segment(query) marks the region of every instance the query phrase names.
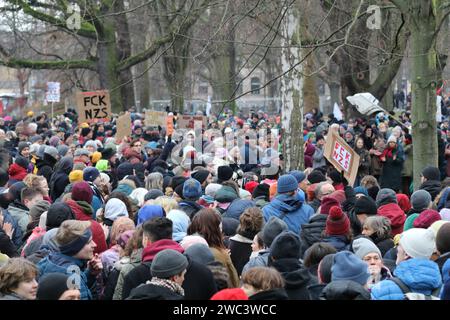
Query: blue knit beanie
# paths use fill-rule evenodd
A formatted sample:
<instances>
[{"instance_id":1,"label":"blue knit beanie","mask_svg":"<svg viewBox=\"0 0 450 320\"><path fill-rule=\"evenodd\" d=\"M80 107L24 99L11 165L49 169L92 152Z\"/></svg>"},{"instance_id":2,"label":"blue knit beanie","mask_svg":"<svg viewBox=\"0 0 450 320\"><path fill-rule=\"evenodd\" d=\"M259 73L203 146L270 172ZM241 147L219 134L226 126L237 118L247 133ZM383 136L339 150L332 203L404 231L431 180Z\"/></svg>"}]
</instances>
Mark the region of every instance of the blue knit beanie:
<instances>
[{"instance_id":1,"label":"blue knit beanie","mask_svg":"<svg viewBox=\"0 0 450 320\"><path fill-rule=\"evenodd\" d=\"M293 175L296 179L298 183L301 183L306 177L306 176L302 171L296 170L292 170L294 171L291 171L287 174Z\"/></svg>"},{"instance_id":2,"label":"blue knit beanie","mask_svg":"<svg viewBox=\"0 0 450 320\"><path fill-rule=\"evenodd\" d=\"M83 180L86 181L93 182L96 178L100 176L100 173L98 169L94 167L88 167L83 170Z\"/></svg>"},{"instance_id":3,"label":"blue knit beanie","mask_svg":"<svg viewBox=\"0 0 450 320\"><path fill-rule=\"evenodd\" d=\"M363 261L359 258L353 253L349 251L343 251L336 253L334 258L334 262L332 268L332 281L339 280L351 280L356 282L362 285L365 285L370 275L368 271L368 267L367 263Z\"/></svg>"},{"instance_id":4,"label":"blue knit beanie","mask_svg":"<svg viewBox=\"0 0 450 320\"><path fill-rule=\"evenodd\" d=\"M278 179L277 186L277 193L281 194L282 193L286 193L291 192L297 190L298 186L298 184L297 180L293 175L289 174L285 174Z\"/></svg>"},{"instance_id":5,"label":"blue knit beanie","mask_svg":"<svg viewBox=\"0 0 450 320\"><path fill-rule=\"evenodd\" d=\"M198 200L202 195L202 188L200 182L195 179L191 178L187 180L186 180L183 185L183 189L182 193L184 198L190 200Z\"/></svg>"}]
</instances>

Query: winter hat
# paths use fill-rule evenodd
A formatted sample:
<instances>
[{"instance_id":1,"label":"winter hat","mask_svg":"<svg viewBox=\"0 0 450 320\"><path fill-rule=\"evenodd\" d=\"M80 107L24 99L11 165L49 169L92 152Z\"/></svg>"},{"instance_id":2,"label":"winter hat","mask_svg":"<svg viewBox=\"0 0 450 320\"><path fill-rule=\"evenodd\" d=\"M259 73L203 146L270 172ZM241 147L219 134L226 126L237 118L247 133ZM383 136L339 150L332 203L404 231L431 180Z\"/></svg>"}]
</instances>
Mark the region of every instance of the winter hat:
<instances>
[{"instance_id":1,"label":"winter hat","mask_svg":"<svg viewBox=\"0 0 450 320\"><path fill-rule=\"evenodd\" d=\"M30 154L35 155L36 155L39 149L40 145L35 143L31 145L30 148Z\"/></svg>"},{"instance_id":2,"label":"winter hat","mask_svg":"<svg viewBox=\"0 0 450 320\"><path fill-rule=\"evenodd\" d=\"M367 191L369 196L375 201L378 193L380 189L378 186L374 186L367 189Z\"/></svg>"},{"instance_id":3,"label":"winter hat","mask_svg":"<svg viewBox=\"0 0 450 320\"><path fill-rule=\"evenodd\" d=\"M120 192L126 195L127 196L129 196L135 188L134 181L128 180L123 180L122 182L118 184L118 186L114 191ZM133 186L134 184L134 188Z\"/></svg>"},{"instance_id":4,"label":"winter hat","mask_svg":"<svg viewBox=\"0 0 450 320\"><path fill-rule=\"evenodd\" d=\"M172 238L173 240L178 242L182 240L187 234L187 230L190 223L190 219L189 218L184 211L173 209L168 212L167 217L169 219L173 222L173 227Z\"/></svg>"},{"instance_id":5,"label":"winter hat","mask_svg":"<svg viewBox=\"0 0 450 320\"><path fill-rule=\"evenodd\" d=\"M343 204L346 199L345 192L344 190L337 190L333 192L329 195L329 196L336 199L339 203L341 205Z\"/></svg>"},{"instance_id":6,"label":"winter hat","mask_svg":"<svg viewBox=\"0 0 450 320\"><path fill-rule=\"evenodd\" d=\"M230 237L236 235L238 226L239 226L239 220L229 217L223 217L222 220L222 230L225 236Z\"/></svg>"},{"instance_id":7,"label":"winter hat","mask_svg":"<svg viewBox=\"0 0 450 320\"><path fill-rule=\"evenodd\" d=\"M101 179L106 183L110 183L111 179L109 175L103 172L101 172L100 175Z\"/></svg>"},{"instance_id":8,"label":"winter hat","mask_svg":"<svg viewBox=\"0 0 450 320\"><path fill-rule=\"evenodd\" d=\"M202 237L198 235L188 235L187 237L186 235L180 243L181 246L186 250L192 246L196 244L202 244L208 246L209 246L206 240Z\"/></svg>"},{"instance_id":9,"label":"winter hat","mask_svg":"<svg viewBox=\"0 0 450 320\"><path fill-rule=\"evenodd\" d=\"M139 207L142 207L145 202L145 196L148 192L147 189L143 188L137 188L133 190L129 196L130 198L136 202Z\"/></svg>"},{"instance_id":10,"label":"winter hat","mask_svg":"<svg viewBox=\"0 0 450 320\"><path fill-rule=\"evenodd\" d=\"M141 208L138 212L138 216L137 223L138 225L143 223L146 221L151 219L155 217L164 217L165 215L164 211L162 207L158 205L145 205L145 206Z\"/></svg>"},{"instance_id":11,"label":"winter hat","mask_svg":"<svg viewBox=\"0 0 450 320\"><path fill-rule=\"evenodd\" d=\"M354 207L354 211L356 215L360 214L375 215L377 214L377 209L375 201L371 198L367 196L363 196L356 200Z\"/></svg>"},{"instance_id":12,"label":"winter hat","mask_svg":"<svg viewBox=\"0 0 450 320\"><path fill-rule=\"evenodd\" d=\"M29 211L30 216L33 222L34 221L39 221L41 215L49 209L50 205L46 200L40 200L34 205L33 205Z\"/></svg>"},{"instance_id":13,"label":"winter hat","mask_svg":"<svg viewBox=\"0 0 450 320\"><path fill-rule=\"evenodd\" d=\"M11 197L14 199L18 199L16 200L22 201L21 195L21 191L28 186L24 183L25 182L20 181L15 183L9 188L8 193L13 196Z\"/></svg>"},{"instance_id":14,"label":"winter hat","mask_svg":"<svg viewBox=\"0 0 450 320\"><path fill-rule=\"evenodd\" d=\"M80 149L76 149L74 155L75 157L79 157L84 155L85 156L89 156L89 151L83 148L78 148Z\"/></svg>"},{"instance_id":15,"label":"winter hat","mask_svg":"<svg viewBox=\"0 0 450 320\"><path fill-rule=\"evenodd\" d=\"M199 181L191 178L191 179L186 180L183 185L183 197L186 199L194 201L198 200L202 195L202 189L201 185Z\"/></svg>"},{"instance_id":16,"label":"winter hat","mask_svg":"<svg viewBox=\"0 0 450 320\"><path fill-rule=\"evenodd\" d=\"M101 151L102 159L104 160L108 160L115 155L116 151L114 149L107 147L109 148L105 148Z\"/></svg>"},{"instance_id":17,"label":"winter hat","mask_svg":"<svg viewBox=\"0 0 450 320\"><path fill-rule=\"evenodd\" d=\"M32 144L34 144L38 142L43 140L41 135L35 135L31 137L29 138L31 139L29 139Z\"/></svg>"},{"instance_id":18,"label":"winter hat","mask_svg":"<svg viewBox=\"0 0 450 320\"><path fill-rule=\"evenodd\" d=\"M205 195L210 196L214 198L216 194L216 193L222 186L220 184L214 183L210 183L205 189Z\"/></svg>"},{"instance_id":19,"label":"winter hat","mask_svg":"<svg viewBox=\"0 0 450 320\"><path fill-rule=\"evenodd\" d=\"M300 251L301 241L299 236L294 233L290 231L285 231L278 235L273 241L270 247L269 262L271 257L275 260L286 258L300 259Z\"/></svg>"},{"instance_id":20,"label":"winter hat","mask_svg":"<svg viewBox=\"0 0 450 320\"><path fill-rule=\"evenodd\" d=\"M405 221L403 231L406 231L410 229L414 228L414 222L419 216L419 214L418 213L414 213L407 217L407 219Z\"/></svg>"},{"instance_id":21,"label":"winter hat","mask_svg":"<svg viewBox=\"0 0 450 320\"><path fill-rule=\"evenodd\" d=\"M198 170L198 171L191 173L191 177L196 180L202 184L205 182L210 173L208 170Z\"/></svg>"},{"instance_id":22,"label":"winter hat","mask_svg":"<svg viewBox=\"0 0 450 320\"><path fill-rule=\"evenodd\" d=\"M84 201L90 204L92 202L93 196L93 192L91 188L87 182L83 181L74 184L72 190L72 199L75 201Z\"/></svg>"},{"instance_id":23,"label":"winter hat","mask_svg":"<svg viewBox=\"0 0 450 320\"><path fill-rule=\"evenodd\" d=\"M253 192L255 189L259 184L258 182L254 181L249 181L251 182L247 182L244 187L246 191L247 191L251 194L253 194Z\"/></svg>"},{"instance_id":24,"label":"winter hat","mask_svg":"<svg viewBox=\"0 0 450 320\"><path fill-rule=\"evenodd\" d=\"M361 186L357 186L359 187L354 188L355 195L358 194L364 194L365 196L369 196L367 189Z\"/></svg>"},{"instance_id":25,"label":"winter hat","mask_svg":"<svg viewBox=\"0 0 450 320\"><path fill-rule=\"evenodd\" d=\"M105 218L114 221L119 217L124 216L128 216L128 212L125 204L120 199L114 198L112 198L107 201L105 208Z\"/></svg>"},{"instance_id":26,"label":"winter hat","mask_svg":"<svg viewBox=\"0 0 450 320\"><path fill-rule=\"evenodd\" d=\"M218 183L219 183L230 180L232 178L233 174L233 169L229 166L219 166L218 169L218 173L217 175L218 179Z\"/></svg>"},{"instance_id":27,"label":"winter hat","mask_svg":"<svg viewBox=\"0 0 450 320\"><path fill-rule=\"evenodd\" d=\"M57 159L59 155L58 151L55 147L51 146L46 146L44 152L44 154L47 154L51 156L55 159Z\"/></svg>"},{"instance_id":28,"label":"winter hat","mask_svg":"<svg viewBox=\"0 0 450 320\"><path fill-rule=\"evenodd\" d=\"M336 206L340 206L339 202L334 198L329 196L325 196L322 200L320 208L320 214L329 214L331 207Z\"/></svg>"},{"instance_id":29,"label":"winter hat","mask_svg":"<svg viewBox=\"0 0 450 320\"><path fill-rule=\"evenodd\" d=\"M210 299L211 300L249 300L249 299L245 292L240 288L234 288L230 289L225 289L221 290L213 295Z\"/></svg>"},{"instance_id":30,"label":"winter hat","mask_svg":"<svg viewBox=\"0 0 450 320\"><path fill-rule=\"evenodd\" d=\"M446 208L445 208L440 211L441 219L446 221L450 221L450 209Z\"/></svg>"},{"instance_id":31,"label":"winter hat","mask_svg":"<svg viewBox=\"0 0 450 320\"><path fill-rule=\"evenodd\" d=\"M349 280L354 281L364 286L367 282L370 275L368 271L368 267L367 263L363 261L354 254L349 251L342 251L335 254L334 258L334 262L332 268L332 281L343 280Z\"/></svg>"},{"instance_id":32,"label":"winter hat","mask_svg":"<svg viewBox=\"0 0 450 320\"><path fill-rule=\"evenodd\" d=\"M314 170L308 175L307 180L312 184L319 183L327 180L326 179L326 178L322 172L318 170Z\"/></svg>"},{"instance_id":33,"label":"winter hat","mask_svg":"<svg viewBox=\"0 0 450 320\"><path fill-rule=\"evenodd\" d=\"M411 204L407 195L403 194L396 194L397 200L399 206L405 213L405 214L409 212L411 208Z\"/></svg>"},{"instance_id":34,"label":"winter hat","mask_svg":"<svg viewBox=\"0 0 450 320\"><path fill-rule=\"evenodd\" d=\"M390 135L387 141L387 144L391 142L393 142L397 143L397 138L395 136L391 135Z\"/></svg>"},{"instance_id":35,"label":"winter hat","mask_svg":"<svg viewBox=\"0 0 450 320\"><path fill-rule=\"evenodd\" d=\"M296 170L294 170L287 173L293 175L296 179L298 183L301 183L306 177L306 176L302 171Z\"/></svg>"},{"instance_id":36,"label":"winter hat","mask_svg":"<svg viewBox=\"0 0 450 320\"><path fill-rule=\"evenodd\" d=\"M95 164L102 158L102 154L99 152L98 151L94 152L91 156L91 160L93 164Z\"/></svg>"},{"instance_id":37,"label":"winter hat","mask_svg":"<svg viewBox=\"0 0 450 320\"><path fill-rule=\"evenodd\" d=\"M252 196L250 192L244 189L239 189L239 198L242 199L251 200L252 198Z\"/></svg>"},{"instance_id":38,"label":"winter hat","mask_svg":"<svg viewBox=\"0 0 450 320\"><path fill-rule=\"evenodd\" d=\"M431 209L427 209L420 213L416 220L415 219L413 224L415 228L423 228L425 229L429 227L433 222L441 220L441 218L440 214L436 211Z\"/></svg>"},{"instance_id":39,"label":"winter hat","mask_svg":"<svg viewBox=\"0 0 450 320\"><path fill-rule=\"evenodd\" d=\"M69 147L67 145L61 144L62 145L58 145L57 148L59 156L62 157L66 156L67 152L69 151Z\"/></svg>"},{"instance_id":40,"label":"winter hat","mask_svg":"<svg viewBox=\"0 0 450 320\"><path fill-rule=\"evenodd\" d=\"M49 144L54 147L56 148L59 144L61 140L60 139L58 136L52 136L49 141Z\"/></svg>"},{"instance_id":41,"label":"winter hat","mask_svg":"<svg viewBox=\"0 0 450 320\"><path fill-rule=\"evenodd\" d=\"M433 253L436 247L435 240L435 236L433 231L426 229L418 228L414 228L406 231L402 233L400 239L399 243L403 248L407 255L413 258L425 259L429 259Z\"/></svg>"},{"instance_id":42,"label":"winter hat","mask_svg":"<svg viewBox=\"0 0 450 320\"><path fill-rule=\"evenodd\" d=\"M92 182L100 176L100 173L98 169L93 167L88 167L83 170L83 180L86 181Z\"/></svg>"},{"instance_id":43,"label":"winter hat","mask_svg":"<svg viewBox=\"0 0 450 320\"><path fill-rule=\"evenodd\" d=\"M81 170L73 170L69 175L69 179L70 183L78 182L83 181L83 171Z\"/></svg>"},{"instance_id":44,"label":"winter hat","mask_svg":"<svg viewBox=\"0 0 450 320\"><path fill-rule=\"evenodd\" d=\"M59 249L62 254L69 256L73 256L83 249L83 248L92 238L92 233L91 228L87 228L82 235L78 235L75 239L68 243L63 245L59 245Z\"/></svg>"},{"instance_id":45,"label":"winter hat","mask_svg":"<svg viewBox=\"0 0 450 320\"><path fill-rule=\"evenodd\" d=\"M94 151L97 151L98 146L96 142L92 140L88 140L84 145L84 148L91 147L95 148L94 149Z\"/></svg>"},{"instance_id":46,"label":"winter hat","mask_svg":"<svg viewBox=\"0 0 450 320\"><path fill-rule=\"evenodd\" d=\"M49 273L45 274L39 279L39 283L36 297L38 301L39 300L59 300L63 293L69 290L68 283L71 283L67 274L54 272L55 273Z\"/></svg>"},{"instance_id":47,"label":"winter hat","mask_svg":"<svg viewBox=\"0 0 450 320\"><path fill-rule=\"evenodd\" d=\"M430 166L428 166L424 168L422 172L422 176L426 178L428 180L435 180L440 181L440 172L438 168Z\"/></svg>"},{"instance_id":48,"label":"winter hat","mask_svg":"<svg viewBox=\"0 0 450 320\"><path fill-rule=\"evenodd\" d=\"M269 220L270 221L267 221L262 230L262 239L266 247L271 247L273 240L282 232L288 230L288 227L286 223L282 220L276 217L272 216Z\"/></svg>"},{"instance_id":49,"label":"winter hat","mask_svg":"<svg viewBox=\"0 0 450 320\"><path fill-rule=\"evenodd\" d=\"M167 279L173 276L178 275L187 268L188 264L187 258L181 253L177 251L170 249L166 249L157 253L152 262L151 266L151 270L152 276L164 279Z\"/></svg>"},{"instance_id":50,"label":"winter hat","mask_svg":"<svg viewBox=\"0 0 450 320\"><path fill-rule=\"evenodd\" d=\"M107 171L108 169L109 164L108 160L100 159L102 160L97 161L96 164L95 168L99 170L100 172Z\"/></svg>"},{"instance_id":51,"label":"winter hat","mask_svg":"<svg viewBox=\"0 0 450 320\"><path fill-rule=\"evenodd\" d=\"M161 196L164 196L164 193L160 190L156 189L152 189L148 191L144 197L144 201L153 200Z\"/></svg>"},{"instance_id":52,"label":"winter hat","mask_svg":"<svg viewBox=\"0 0 450 320\"><path fill-rule=\"evenodd\" d=\"M444 224L449 223L448 221L440 220L439 221L435 221L428 229L432 230L434 233L436 237L440 229Z\"/></svg>"},{"instance_id":53,"label":"winter hat","mask_svg":"<svg viewBox=\"0 0 450 320\"><path fill-rule=\"evenodd\" d=\"M329 174L329 176L333 182L333 184L338 184L342 183L342 181L341 174L336 170L332 170Z\"/></svg>"},{"instance_id":54,"label":"winter hat","mask_svg":"<svg viewBox=\"0 0 450 320\"><path fill-rule=\"evenodd\" d=\"M412 194L411 198L411 202L412 208L418 211L424 210L428 207L432 200L432 198L429 192L425 190L417 190Z\"/></svg>"},{"instance_id":55,"label":"winter hat","mask_svg":"<svg viewBox=\"0 0 450 320\"><path fill-rule=\"evenodd\" d=\"M44 144L40 145L36 154L40 159L43 159L44 157L44 153L46 147L48 147Z\"/></svg>"},{"instance_id":56,"label":"winter hat","mask_svg":"<svg viewBox=\"0 0 450 320\"><path fill-rule=\"evenodd\" d=\"M350 229L350 222L346 214L343 213L340 207L334 205L330 210L326 222L326 233L329 235L344 235L348 233Z\"/></svg>"},{"instance_id":57,"label":"winter hat","mask_svg":"<svg viewBox=\"0 0 450 320\"><path fill-rule=\"evenodd\" d=\"M439 251L441 255L450 252L450 223L447 222L442 225L437 233L436 238L436 247L438 251Z\"/></svg>"},{"instance_id":58,"label":"winter hat","mask_svg":"<svg viewBox=\"0 0 450 320\"><path fill-rule=\"evenodd\" d=\"M184 254L190 258L190 259L200 263L203 265L207 265L215 261L214 255L212 253L208 245L207 245L199 243L191 245L187 250L186 248Z\"/></svg>"},{"instance_id":59,"label":"winter hat","mask_svg":"<svg viewBox=\"0 0 450 320\"><path fill-rule=\"evenodd\" d=\"M69 206L66 204L62 202L58 202L54 203L48 208L46 222L46 229L47 231L55 228L59 228L63 221L74 219L74 216Z\"/></svg>"},{"instance_id":60,"label":"winter hat","mask_svg":"<svg viewBox=\"0 0 450 320\"><path fill-rule=\"evenodd\" d=\"M397 203L397 199L395 191L391 189L387 188L382 188L378 193L376 198L376 202L377 208L378 208L383 205L385 205L391 203Z\"/></svg>"},{"instance_id":61,"label":"winter hat","mask_svg":"<svg viewBox=\"0 0 450 320\"><path fill-rule=\"evenodd\" d=\"M252 194L253 199L264 196L264 197L266 201L270 201L270 187L269 185L265 183L260 183L262 184L258 184L253 191Z\"/></svg>"},{"instance_id":62,"label":"winter hat","mask_svg":"<svg viewBox=\"0 0 450 320\"><path fill-rule=\"evenodd\" d=\"M117 168L117 177L119 181L123 179L125 176L129 175L133 175L133 166L131 163L127 162L122 162Z\"/></svg>"},{"instance_id":63,"label":"winter hat","mask_svg":"<svg viewBox=\"0 0 450 320\"><path fill-rule=\"evenodd\" d=\"M289 174L286 174L281 176L278 180L277 185L277 193L279 194L291 192L297 190L298 186L298 184L297 180L294 176Z\"/></svg>"},{"instance_id":64,"label":"winter hat","mask_svg":"<svg viewBox=\"0 0 450 320\"><path fill-rule=\"evenodd\" d=\"M25 169L27 169L29 165L29 160L22 156L17 156L15 160L15 163L21 167Z\"/></svg>"},{"instance_id":65,"label":"winter hat","mask_svg":"<svg viewBox=\"0 0 450 320\"><path fill-rule=\"evenodd\" d=\"M381 252L377 246L370 240L366 238L362 237L361 238L355 239L352 244L352 248L356 256L358 256L362 261L366 255L370 253L377 253L381 259L383 257L382 256Z\"/></svg>"},{"instance_id":66,"label":"winter hat","mask_svg":"<svg viewBox=\"0 0 450 320\"><path fill-rule=\"evenodd\" d=\"M27 142L21 141L23 142L19 142L18 147L18 153L20 154L23 150L24 149L27 147L30 147L30 143L28 142Z\"/></svg>"}]
</instances>

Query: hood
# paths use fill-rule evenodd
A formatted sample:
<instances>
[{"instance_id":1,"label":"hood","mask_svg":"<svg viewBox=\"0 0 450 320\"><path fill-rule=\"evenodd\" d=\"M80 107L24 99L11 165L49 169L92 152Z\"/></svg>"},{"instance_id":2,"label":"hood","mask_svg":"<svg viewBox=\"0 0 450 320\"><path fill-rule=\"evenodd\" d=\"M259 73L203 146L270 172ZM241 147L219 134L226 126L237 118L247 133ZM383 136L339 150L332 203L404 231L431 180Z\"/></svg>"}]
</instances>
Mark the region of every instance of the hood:
<instances>
[{"instance_id":1,"label":"hood","mask_svg":"<svg viewBox=\"0 0 450 320\"><path fill-rule=\"evenodd\" d=\"M92 207L85 202L83 201L79 201L77 202L73 200L67 200L66 203L69 206L77 220L84 221L91 220L92 218Z\"/></svg>"},{"instance_id":2,"label":"hood","mask_svg":"<svg viewBox=\"0 0 450 320\"><path fill-rule=\"evenodd\" d=\"M330 283L324 288L320 297L321 300L370 300L370 292L358 283L353 281L347 280L338 280Z\"/></svg>"},{"instance_id":3,"label":"hood","mask_svg":"<svg viewBox=\"0 0 450 320\"><path fill-rule=\"evenodd\" d=\"M440 287L442 283L441 273L440 272L439 267L434 261L423 259L410 259L400 263L394 271L394 276L398 277L402 281L412 290L410 291L426 294L430 294L436 288Z\"/></svg>"},{"instance_id":4,"label":"hood","mask_svg":"<svg viewBox=\"0 0 450 320\"><path fill-rule=\"evenodd\" d=\"M40 274L54 273L54 272L66 274L69 267L75 265L83 269L86 264L84 261L59 253L49 253L51 254L39 262L38 266L40 270Z\"/></svg>"},{"instance_id":5,"label":"hood","mask_svg":"<svg viewBox=\"0 0 450 320\"><path fill-rule=\"evenodd\" d=\"M283 277L285 281L285 290L291 290L307 286L312 279L311 275L307 269L303 265L300 261L294 258L287 258L285 259L281 259L271 262L269 262L269 266L271 266L278 270Z\"/></svg>"},{"instance_id":6,"label":"hood","mask_svg":"<svg viewBox=\"0 0 450 320\"><path fill-rule=\"evenodd\" d=\"M59 246L55 239L55 236L58 230L58 228L54 228L47 231L43 236L43 238L42 243L40 248L43 249L47 249L51 251L52 252L59 252Z\"/></svg>"},{"instance_id":7,"label":"hood","mask_svg":"<svg viewBox=\"0 0 450 320\"><path fill-rule=\"evenodd\" d=\"M311 156L311 158L314 154L316 149L314 145L310 143L308 144L307 144L306 148L304 153L306 154L304 155Z\"/></svg>"},{"instance_id":8,"label":"hood","mask_svg":"<svg viewBox=\"0 0 450 320\"><path fill-rule=\"evenodd\" d=\"M152 261L158 252L159 252L166 249L172 249L182 253L184 252L184 249L176 242L172 240L167 239L163 239L155 242L143 249L142 254L142 262L145 262Z\"/></svg>"},{"instance_id":9,"label":"hood","mask_svg":"<svg viewBox=\"0 0 450 320\"><path fill-rule=\"evenodd\" d=\"M255 202L251 200L235 199L237 200L233 201L227 209L223 216L233 218L239 220L240 216L247 208L254 207L256 206Z\"/></svg>"},{"instance_id":10,"label":"hood","mask_svg":"<svg viewBox=\"0 0 450 320\"><path fill-rule=\"evenodd\" d=\"M398 204L393 203L389 203L378 208L378 215L383 216L389 219L391 223L391 226L393 230L397 228L402 228L406 219L406 216L404 212L398 205Z\"/></svg>"},{"instance_id":11,"label":"hood","mask_svg":"<svg viewBox=\"0 0 450 320\"><path fill-rule=\"evenodd\" d=\"M37 168L39 169L45 166L49 166L53 168L55 165L57 161L57 160L50 155L48 154L44 154L44 158L36 164Z\"/></svg>"},{"instance_id":12,"label":"hood","mask_svg":"<svg viewBox=\"0 0 450 320\"><path fill-rule=\"evenodd\" d=\"M167 218L171 220L173 223L173 230L172 237L174 241L180 242L187 234L187 229L190 223L190 220L188 216L182 211L176 210L175 212L175 210L168 213Z\"/></svg>"},{"instance_id":13,"label":"hood","mask_svg":"<svg viewBox=\"0 0 450 320\"><path fill-rule=\"evenodd\" d=\"M62 172L69 175L72 170L74 162L72 157L67 156L65 157L64 157L56 164L54 172Z\"/></svg>"},{"instance_id":14,"label":"hood","mask_svg":"<svg viewBox=\"0 0 450 320\"><path fill-rule=\"evenodd\" d=\"M284 194L282 194L277 196L271 201L270 205L274 207L277 210L281 212L286 213L293 212L298 210L302 207L303 203L297 196L291 196Z\"/></svg>"},{"instance_id":15,"label":"hood","mask_svg":"<svg viewBox=\"0 0 450 320\"><path fill-rule=\"evenodd\" d=\"M27 174L27 173L26 169L15 163L14 163L9 167L8 171L10 178L14 180L21 181L22 181Z\"/></svg>"},{"instance_id":16,"label":"hood","mask_svg":"<svg viewBox=\"0 0 450 320\"><path fill-rule=\"evenodd\" d=\"M432 197L432 200L434 200L437 195L441 192L442 188L440 181L430 180L426 181L418 188L421 189L428 191Z\"/></svg>"}]
</instances>

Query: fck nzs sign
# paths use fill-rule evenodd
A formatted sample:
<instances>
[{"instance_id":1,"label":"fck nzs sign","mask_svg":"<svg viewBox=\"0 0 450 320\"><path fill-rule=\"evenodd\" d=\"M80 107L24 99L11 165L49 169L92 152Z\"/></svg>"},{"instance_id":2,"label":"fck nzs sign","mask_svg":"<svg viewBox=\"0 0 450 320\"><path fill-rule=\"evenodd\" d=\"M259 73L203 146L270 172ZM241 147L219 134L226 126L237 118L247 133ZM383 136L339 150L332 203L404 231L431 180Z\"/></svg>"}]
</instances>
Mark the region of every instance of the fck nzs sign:
<instances>
[{"instance_id":1,"label":"fck nzs sign","mask_svg":"<svg viewBox=\"0 0 450 320\"><path fill-rule=\"evenodd\" d=\"M111 117L111 109L110 96L108 90L101 90L103 91L82 92L78 92L76 97L78 110L79 119L79 123L88 122L88 123L95 122L106 122L110 121Z\"/></svg>"}]
</instances>

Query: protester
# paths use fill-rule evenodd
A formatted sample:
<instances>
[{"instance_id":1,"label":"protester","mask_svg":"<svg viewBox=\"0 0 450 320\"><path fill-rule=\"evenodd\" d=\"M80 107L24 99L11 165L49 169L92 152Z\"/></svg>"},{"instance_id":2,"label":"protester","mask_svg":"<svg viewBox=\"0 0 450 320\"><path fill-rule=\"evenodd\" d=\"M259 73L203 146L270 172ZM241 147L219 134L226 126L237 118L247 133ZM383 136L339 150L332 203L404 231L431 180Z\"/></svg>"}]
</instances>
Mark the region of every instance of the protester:
<instances>
[{"instance_id":1,"label":"protester","mask_svg":"<svg viewBox=\"0 0 450 320\"><path fill-rule=\"evenodd\" d=\"M36 280L38 274L38 270L34 264L22 258L10 258L4 265L0 267L0 300L35 300L38 288L38 284Z\"/></svg>"}]
</instances>

